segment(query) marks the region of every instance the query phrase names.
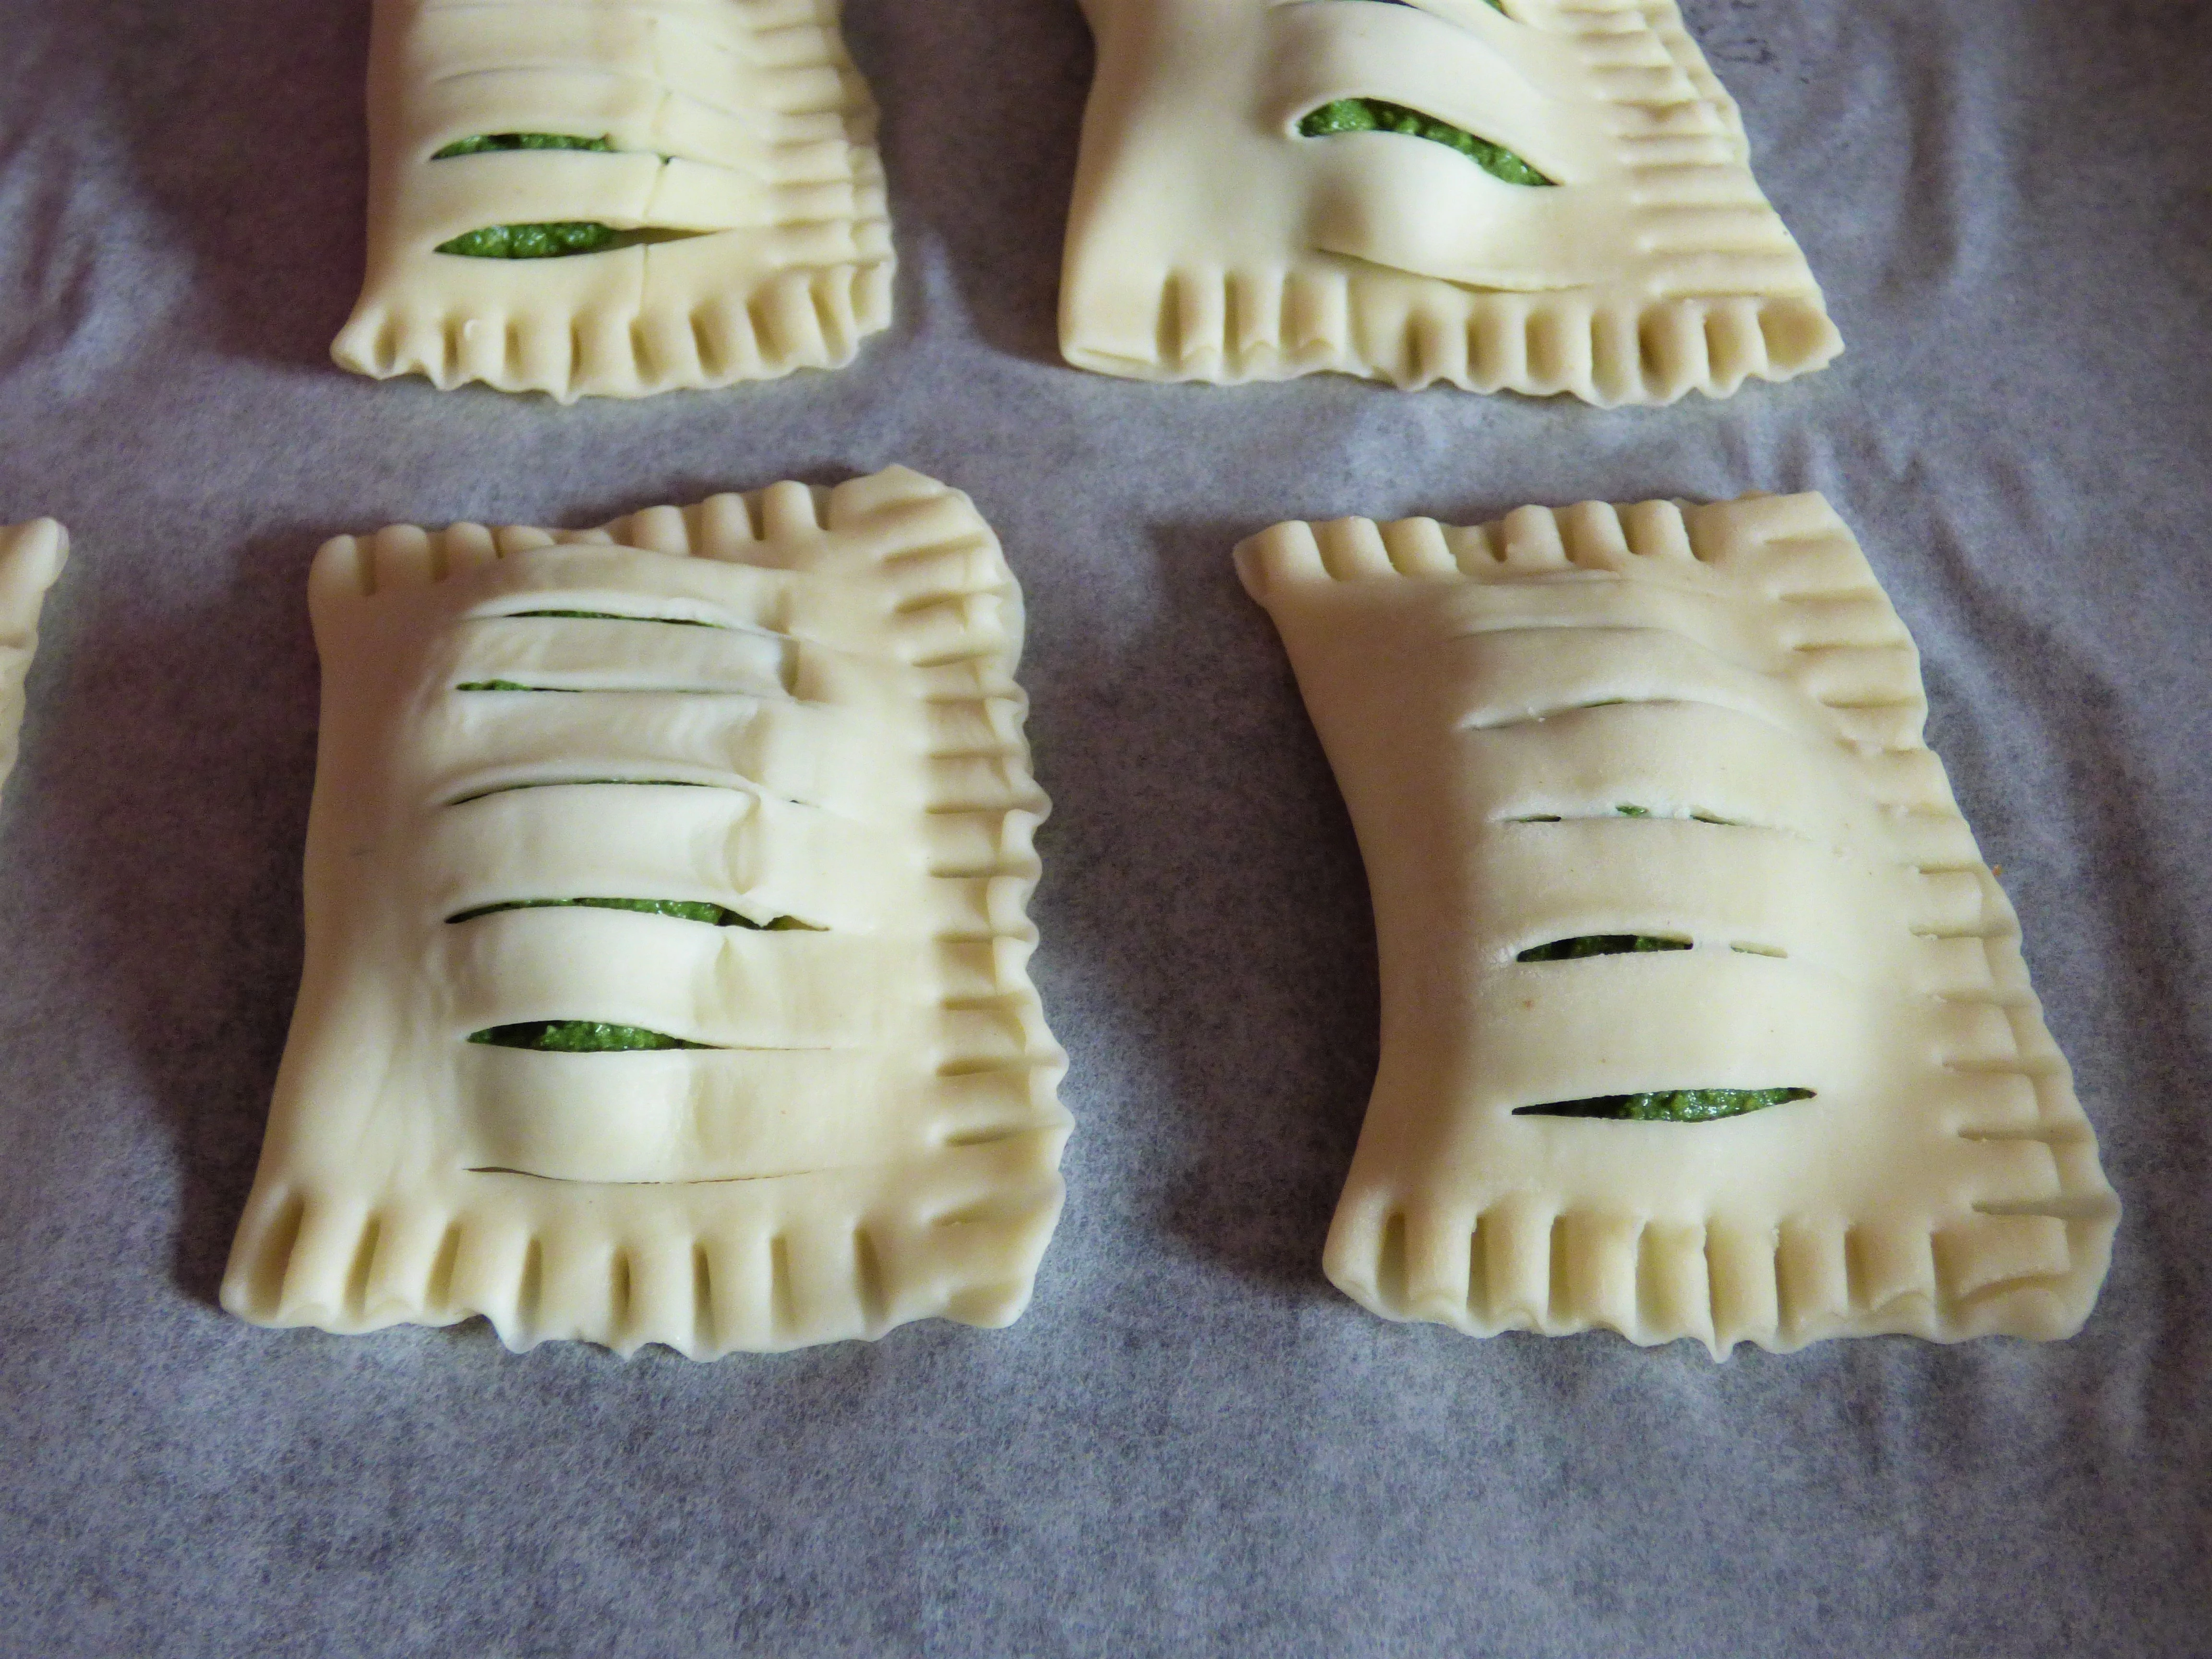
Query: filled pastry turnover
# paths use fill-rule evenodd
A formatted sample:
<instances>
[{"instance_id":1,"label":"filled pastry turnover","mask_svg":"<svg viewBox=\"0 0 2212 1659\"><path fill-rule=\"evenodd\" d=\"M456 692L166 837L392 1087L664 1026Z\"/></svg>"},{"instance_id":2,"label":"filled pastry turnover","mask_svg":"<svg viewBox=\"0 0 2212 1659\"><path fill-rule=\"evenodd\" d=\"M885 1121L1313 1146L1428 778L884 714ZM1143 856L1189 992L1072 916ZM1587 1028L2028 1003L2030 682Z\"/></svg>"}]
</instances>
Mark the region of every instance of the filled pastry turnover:
<instances>
[{"instance_id":1,"label":"filled pastry turnover","mask_svg":"<svg viewBox=\"0 0 2212 1659\"><path fill-rule=\"evenodd\" d=\"M1483 1334L1611 1328L1645 1345L1690 1336L1722 1352L1741 1340L1784 1350L1831 1336L1900 1331L1948 1340L1990 1333L2062 1338L2082 1324L2105 1275L2118 1210L2069 1076L2027 982L2015 921L1921 735L1926 709L1915 648L1848 531L1818 495L1682 508L1666 501L1522 510L1470 530L1423 520L1279 525L1237 550L1244 584L1273 616L1353 818L1373 890L1382 975L1382 1054L1369 1112L1325 1253L1329 1277L1372 1310Z\"/></svg>"},{"instance_id":2,"label":"filled pastry turnover","mask_svg":"<svg viewBox=\"0 0 2212 1659\"><path fill-rule=\"evenodd\" d=\"M1781 380L1828 362L1842 348L1803 257L1752 177L1741 117L1668 0L1085 0L1098 49L1069 227L1060 307L1062 350L1078 367L1139 378L1231 382L1337 370L1415 387L1443 380L1478 392L1568 392L1596 404L1668 403L1692 389L1725 395L1752 377Z\"/></svg>"},{"instance_id":3,"label":"filled pastry turnover","mask_svg":"<svg viewBox=\"0 0 2212 1659\"><path fill-rule=\"evenodd\" d=\"M444 388L475 380L507 391L623 397L774 377L802 367L839 367L889 320L892 260L872 99L841 43L836 0L375 0L371 52L368 269L362 299L332 349L340 365L371 376L422 374Z\"/></svg>"},{"instance_id":4,"label":"filled pastry turnover","mask_svg":"<svg viewBox=\"0 0 2212 1659\"><path fill-rule=\"evenodd\" d=\"M25 683L38 642L37 626L46 593L58 578L67 557L69 540L65 529L50 519L17 526L0 526L0 783L3 783L14 766L25 708Z\"/></svg>"},{"instance_id":5,"label":"filled pastry turnover","mask_svg":"<svg viewBox=\"0 0 2212 1659\"><path fill-rule=\"evenodd\" d=\"M793 483L641 514L598 532L395 528L320 550L309 595L325 674L324 717L307 854L307 963L260 1164L222 1293L248 1320L349 1332L486 1316L511 1346L572 1336L628 1350L659 1341L696 1358L867 1335L928 1315L998 1326L1019 1314L1061 1203L1062 1070L1028 975L1033 830L1048 808L1030 775L1018 686L1021 599L995 539L964 496L897 469L823 491Z\"/></svg>"}]
</instances>

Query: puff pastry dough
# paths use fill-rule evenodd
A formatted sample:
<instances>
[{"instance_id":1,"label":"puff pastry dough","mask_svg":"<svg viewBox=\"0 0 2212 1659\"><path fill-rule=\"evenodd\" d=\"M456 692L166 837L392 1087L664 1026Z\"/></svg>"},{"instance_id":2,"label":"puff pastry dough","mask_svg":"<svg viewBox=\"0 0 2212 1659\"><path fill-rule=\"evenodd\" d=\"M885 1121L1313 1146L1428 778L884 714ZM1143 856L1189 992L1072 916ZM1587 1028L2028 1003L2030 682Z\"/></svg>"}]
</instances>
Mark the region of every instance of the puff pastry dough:
<instances>
[{"instance_id":1,"label":"puff pastry dough","mask_svg":"<svg viewBox=\"0 0 2212 1659\"><path fill-rule=\"evenodd\" d=\"M2079 1328L2104 1278L2118 1212L2088 1124L2027 979L2015 921L1921 735L1926 708L1915 648L1852 538L1823 499L1801 495L1684 508L1666 501L1522 510L1472 530L1423 520L1279 525L1237 550L1245 586L1273 615L1353 817L1372 884L1381 957L1383 1045L1371 1104L1325 1254L1329 1277L1370 1310L1483 1334L1611 1328L1645 1345L1692 1336L1722 1353L1741 1340L1784 1350L1830 1336L1902 1331L1948 1341L1993 1332L2053 1339ZM1522 1109L1656 1090L1809 1088L1813 1096L1713 1122L1622 1121L1527 1114ZM1544 960L1546 945L1600 935L1667 937L1693 947Z\"/></svg>"},{"instance_id":2,"label":"puff pastry dough","mask_svg":"<svg viewBox=\"0 0 2212 1659\"><path fill-rule=\"evenodd\" d=\"M21 723L25 714L25 682L38 642L37 626L45 596L66 562L69 538L64 528L50 519L14 526L0 526L0 783L4 783L15 762Z\"/></svg>"},{"instance_id":3,"label":"puff pastry dough","mask_svg":"<svg viewBox=\"0 0 2212 1659\"><path fill-rule=\"evenodd\" d=\"M1674 0L1085 0L1098 47L1068 234L1060 316L1064 354L1076 366L1135 378L1237 382L1334 370L1417 386L1443 380L1474 391L1566 392L1598 404L1669 402L1692 388L1725 395L1750 376L1779 380L1826 363L1842 347L1804 258L1752 178L1740 115L1684 28ZM1384 131L1301 137L1304 118L1349 97L1393 102L1506 147L1553 182L1547 188L1504 182L1446 145Z\"/></svg>"},{"instance_id":4,"label":"puff pastry dough","mask_svg":"<svg viewBox=\"0 0 2212 1659\"><path fill-rule=\"evenodd\" d=\"M1062 1071L1028 974L1033 830L1048 808L1030 775L1017 685L1021 599L994 538L964 495L896 469L824 491L788 483L582 532L401 527L325 546L310 580L325 708L307 854L307 962L261 1162L222 1289L223 1304L252 1322L350 1332L487 1316L510 1346L568 1336L629 1350L656 1340L696 1358L871 1335L927 1315L999 1326L1020 1313L1061 1203ZM610 1022L684 1041L653 1052L555 1054L489 1043L483 1034L565 1019ZM585 897L718 903L757 925L731 927L573 903Z\"/></svg>"},{"instance_id":5,"label":"puff pastry dough","mask_svg":"<svg viewBox=\"0 0 2212 1659\"><path fill-rule=\"evenodd\" d=\"M364 294L332 350L341 366L376 377L421 373L443 388L477 380L506 391L625 397L775 377L801 367L834 368L851 361L862 337L888 325L893 264L872 98L841 42L836 0L376 0L371 52L369 248ZM441 243L495 224L583 222L679 237L564 258L509 260L437 252ZM434 158L457 142L518 132L608 139L613 153L520 149Z\"/></svg>"}]
</instances>

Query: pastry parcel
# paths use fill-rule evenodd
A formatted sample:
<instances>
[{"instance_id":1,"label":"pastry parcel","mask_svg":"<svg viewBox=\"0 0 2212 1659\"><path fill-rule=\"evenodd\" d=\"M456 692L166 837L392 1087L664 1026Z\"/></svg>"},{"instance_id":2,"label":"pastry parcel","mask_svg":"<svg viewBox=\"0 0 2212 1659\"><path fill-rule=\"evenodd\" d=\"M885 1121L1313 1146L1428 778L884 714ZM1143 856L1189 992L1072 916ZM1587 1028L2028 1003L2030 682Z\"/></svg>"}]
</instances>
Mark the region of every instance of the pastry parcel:
<instances>
[{"instance_id":1,"label":"pastry parcel","mask_svg":"<svg viewBox=\"0 0 2212 1659\"><path fill-rule=\"evenodd\" d=\"M1646 1345L1690 1336L1722 1352L1742 1340L1782 1350L1845 1334L2067 1336L2082 1323L2105 1274L2118 1211L2090 1128L2027 981L2016 922L1921 735L1926 708L1915 648L1849 532L1818 495L1682 507L1667 501L1525 509L1468 530L1423 520L1279 525L1238 550L1244 583L1274 617L1354 821L1373 890L1382 973L1382 1048L1371 1103L1325 1253L1329 1277L1374 1311L1485 1334L1610 1328Z\"/></svg>"},{"instance_id":2,"label":"pastry parcel","mask_svg":"<svg viewBox=\"0 0 2212 1659\"><path fill-rule=\"evenodd\" d=\"M371 54L368 270L362 299L332 349L340 365L372 376L422 374L443 388L477 380L505 391L624 397L779 376L798 368L842 366L889 319L892 263L872 99L840 40L836 0L375 0Z\"/></svg>"},{"instance_id":3,"label":"pastry parcel","mask_svg":"<svg viewBox=\"0 0 2212 1659\"><path fill-rule=\"evenodd\" d=\"M325 672L324 715L306 862L307 962L259 1169L222 1291L225 1306L256 1322L354 1331L487 1316L511 1346L572 1336L629 1351L657 1341L697 1358L869 1335L928 1315L998 1326L1020 1313L1062 1200L1056 1164L1069 1123L1054 1092L1064 1066L1028 976L1033 830L1048 808L1030 775L1018 686L1021 599L994 538L963 495L897 469L824 491L793 483L641 514L598 532L395 528L320 550L309 595Z\"/></svg>"},{"instance_id":4,"label":"pastry parcel","mask_svg":"<svg viewBox=\"0 0 2212 1659\"><path fill-rule=\"evenodd\" d=\"M1805 259L1752 177L1741 118L1667 0L1084 0L1098 45L1067 239L1060 312L1063 352L1078 367L1144 379L1237 382L1335 370L1419 387L1442 380L1472 390L1567 392L1600 404L1670 402L1692 388L1722 396L1751 378L1784 380L1829 362L1841 346Z\"/></svg>"}]
</instances>

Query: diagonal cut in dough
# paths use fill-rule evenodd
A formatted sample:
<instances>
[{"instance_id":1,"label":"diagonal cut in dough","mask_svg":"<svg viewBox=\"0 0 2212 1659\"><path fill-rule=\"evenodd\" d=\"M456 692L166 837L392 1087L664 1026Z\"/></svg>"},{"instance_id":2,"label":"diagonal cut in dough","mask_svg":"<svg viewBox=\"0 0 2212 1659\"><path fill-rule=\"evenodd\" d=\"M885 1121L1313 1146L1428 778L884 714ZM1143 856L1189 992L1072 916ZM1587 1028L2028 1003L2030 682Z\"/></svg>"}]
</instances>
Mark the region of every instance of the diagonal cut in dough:
<instances>
[{"instance_id":1,"label":"diagonal cut in dough","mask_svg":"<svg viewBox=\"0 0 2212 1659\"><path fill-rule=\"evenodd\" d=\"M1070 1122L1055 1094L1064 1066L1029 976L1034 831L1048 807L1031 775L1017 684L1022 600L996 539L964 495L900 468L823 491L793 483L642 513L596 532L397 527L322 548L309 582L325 708L307 848L307 963L260 1164L222 1291L224 1306L254 1322L350 1332L487 1316L510 1346L574 1337L629 1351L658 1341L696 1358L866 1336L931 1315L996 1327L1020 1314L1062 1201L1057 1164Z\"/></svg>"},{"instance_id":2,"label":"diagonal cut in dough","mask_svg":"<svg viewBox=\"0 0 2212 1659\"><path fill-rule=\"evenodd\" d=\"M850 362L864 337L889 325L893 264L872 100L843 46L834 0L375 0L369 78L370 172L368 276L359 303L332 349L341 366L374 377L422 374L443 389L478 380L504 391L623 397L717 386Z\"/></svg>"},{"instance_id":3,"label":"diagonal cut in dough","mask_svg":"<svg viewBox=\"0 0 2212 1659\"><path fill-rule=\"evenodd\" d=\"M64 527L52 520L40 520L18 526L0 526L0 783L4 783L15 762L25 711L25 683L38 643L37 626L45 595L58 576L68 557L69 537Z\"/></svg>"},{"instance_id":4,"label":"diagonal cut in dough","mask_svg":"<svg viewBox=\"0 0 2212 1659\"><path fill-rule=\"evenodd\" d=\"M1669 403L1692 389L1726 396L1750 377L1782 380L1828 362L1842 346L1802 255L1753 178L1740 114L1668 0L1084 0L1098 46L1067 237L1060 306L1063 355L1077 367L1139 379L1231 383L1334 370L1416 387L1443 380L1477 392L1569 392L1598 405Z\"/></svg>"},{"instance_id":5,"label":"diagonal cut in dough","mask_svg":"<svg viewBox=\"0 0 2212 1659\"><path fill-rule=\"evenodd\" d=\"M1484 1334L1610 1328L1644 1345L1693 1337L1720 1355L1741 1340L1783 1351L1828 1337L1899 1331L1947 1341L1992 1333L2057 1339L2080 1328L2105 1277L2118 1213L2091 1129L2027 980L2016 922L1921 734L1927 710L1916 649L1852 537L1823 498L1808 494L1687 507L1668 501L1523 509L1473 529L1422 520L1278 525L1237 550L1244 585L1273 617L1356 825L1373 893L1382 975L1382 1049L1370 1105L1325 1254L1329 1278L1375 1312Z\"/></svg>"}]
</instances>

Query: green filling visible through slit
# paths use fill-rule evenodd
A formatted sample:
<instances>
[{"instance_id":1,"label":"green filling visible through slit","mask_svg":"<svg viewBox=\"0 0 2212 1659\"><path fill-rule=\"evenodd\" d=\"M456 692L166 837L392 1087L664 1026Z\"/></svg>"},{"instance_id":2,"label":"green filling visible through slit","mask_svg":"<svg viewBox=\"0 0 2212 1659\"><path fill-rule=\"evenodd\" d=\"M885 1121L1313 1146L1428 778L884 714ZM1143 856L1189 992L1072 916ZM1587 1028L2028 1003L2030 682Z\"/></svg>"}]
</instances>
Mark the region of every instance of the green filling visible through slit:
<instances>
[{"instance_id":1,"label":"green filling visible through slit","mask_svg":"<svg viewBox=\"0 0 2212 1659\"><path fill-rule=\"evenodd\" d=\"M633 244L639 233L619 231L606 224L587 222L552 222L484 227L437 245L436 252L478 258L522 259L571 257ZM451 143L432 155L433 161L486 153L545 150L614 153L611 137L525 132L476 135Z\"/></svg>"},{"instance_id":2,"label":"green filling visible through slit","mask_svg":"<svg viewBox=\"0 0 2212 1659\"><path fill-rule=\"evenodd\" d=\"M576 222L490 226L465 234L436 246L439 253L479 258L516 259L560 258L590 253L629 244L635 234L620 232L605 224Z\"/></svg>"},{"instance_id":3,"label":"green filling visible through slit","mask_svg":"<svg viewBox=\"0 0 2212 1659\"><path fill-rule=\"evenodd\" d=\"M611 154L614 148L610 137L586 137L573 135L521 132L477 135L458 140L434 152L431 159L435 161L489 152L526 150L574 150Z\"/></svg>"},{"instance_id":4,"label":"green filling visible through slit","mask_svg":"<svg viewBox=\"0 0 2212 1659\"><path fill-rule=\"evenodd\" d=\"M1596 935L1575 937L1550 942L1520 951L1515 960L1521 962L1546 962L1577 959L1606 955L1686 950L1692 948L1689 941L1642 935Z\"/></svg>"},{"instance_id":5,"label":"green filling visible through slit","mask_svg":"<svg viewBox=\"0 0 2212 1659\"><path fill-rule=\"evenodd\" d=\"M1589 1097L1515 1109L1515 1115L1550 1115L1615 1121L1680 1122L1700 1122L1726 1118L1814 1096L1812 1090L1791 1087L1760 1090L1690 1089Z\"/></svg>"},{"instance_id":6,"label":"green filling visible through slit","mask_svg":"<svg viewBox=\"0 0 2212 1659\"><path fill-rule=\"evenodd\" d=\"M505 902L478 907L447 918L448 923L458 924L492 914L535 908L599 908L670 917L720 927L735 927L760 931L822 931L790 916L779 916L766 923L757 922L735 911L711 902L599 897L585 897L571 899L542 899Z\"/></svg>"},{"instance_id":7,"label":"green filling visible through slit","mask_svg":"<svg viewBox=\"0 0 2212 1659\"><path fill-rule=\"evenodd\" d=\"M709 1046L638 1028L593 1021L564 1020L526 1022L494 1027L471 1034L467 1041L475 1043L536 1051L570 1054L702 1049Z\"/></svg>"},{"instance_id":8,"label":"green filling visible through slit","mask_svg":"<svg viewBox=\"0 0 2212 1659\"><path fill-rule=\"evenodd\" d=\"M1394 132L1425 139L1452 148L1504 183L1527 186L1552 186L1555 183L1510 149L1411 108L1377 99L1358 97L1336 100L1313 110L1299 121L1297 131L1304 137L1323 137L1352 132L1376 131Z\"/></svg>"}]
</instances>

